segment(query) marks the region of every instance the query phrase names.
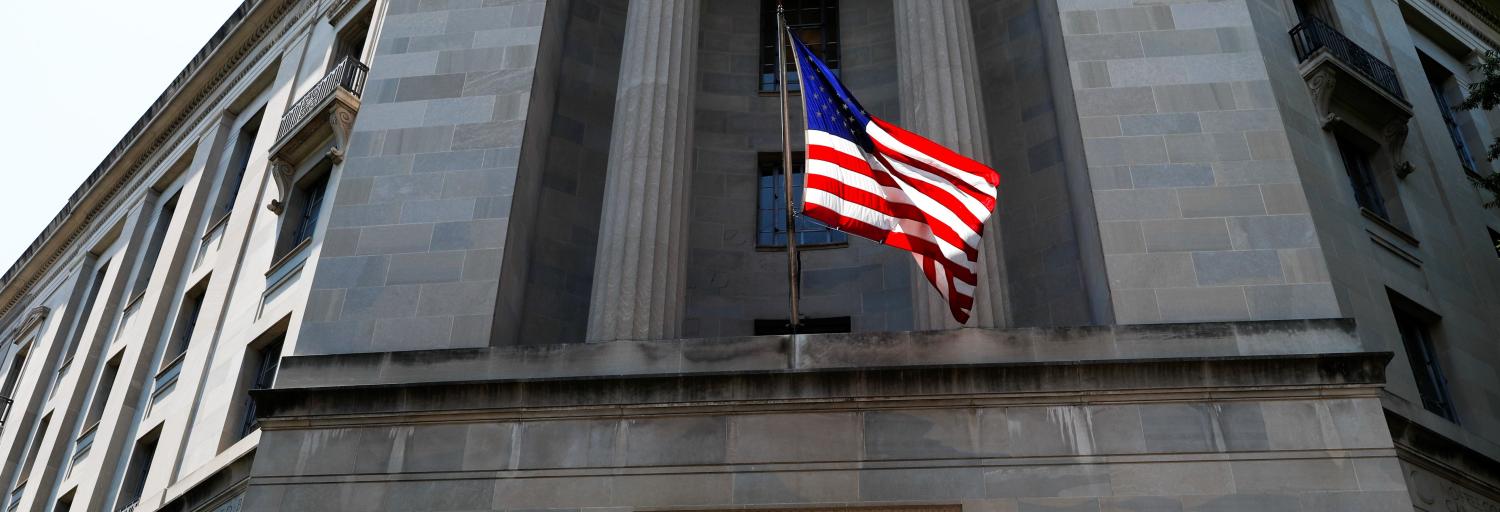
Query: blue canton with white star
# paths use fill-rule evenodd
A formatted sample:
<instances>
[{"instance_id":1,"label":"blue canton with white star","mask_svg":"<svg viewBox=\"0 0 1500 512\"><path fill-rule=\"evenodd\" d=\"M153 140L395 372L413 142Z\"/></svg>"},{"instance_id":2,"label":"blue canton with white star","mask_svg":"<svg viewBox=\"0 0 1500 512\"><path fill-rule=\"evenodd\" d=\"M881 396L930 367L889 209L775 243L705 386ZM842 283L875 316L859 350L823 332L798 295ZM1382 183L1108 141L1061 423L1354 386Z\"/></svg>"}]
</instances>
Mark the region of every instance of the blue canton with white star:
<instances>
[{"instance_id":1,"label":"blue canton with white star","mask_svg":"<svg viewBox=\"0 0 1500 512\"><path fill-rule=\"evenodd\" d=\"M807 113L807 129L825 132L851 141L867 152L874 152L873 145L864 129L870 122L870 116L823 62L819 59L793 34L790 34L795 56L798 60L802 95Z\"/></svg>"}]
</instances>

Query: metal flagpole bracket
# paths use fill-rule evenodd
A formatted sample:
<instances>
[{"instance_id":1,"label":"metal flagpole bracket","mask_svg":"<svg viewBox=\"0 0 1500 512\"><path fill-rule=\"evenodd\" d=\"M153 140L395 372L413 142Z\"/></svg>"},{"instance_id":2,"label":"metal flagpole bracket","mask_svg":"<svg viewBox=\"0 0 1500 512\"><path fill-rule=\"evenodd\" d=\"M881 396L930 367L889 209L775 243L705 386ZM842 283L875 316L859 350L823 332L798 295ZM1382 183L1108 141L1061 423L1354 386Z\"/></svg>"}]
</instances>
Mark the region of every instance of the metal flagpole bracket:
<instances>
[{"instance_id":1,"label":"metal flagpole bracket","mask_svg":"<svg viewBox=\"0 0 1500 512\"><path fill-rule=\"evenodd\" d=\"M780 86L779 91L782 119L782 169L784 180L783 194L786 208L786 243L788 259L789 303L789 332L797 335L800 326L799 305L800 267L797 246L794 202L792 196L794 188L791 148L789 102L788 98L789 80L786 53L791 41L784 15L784 7L781 1L777 1L778 44L777 48Z\"/></svg>"}]
</instances>

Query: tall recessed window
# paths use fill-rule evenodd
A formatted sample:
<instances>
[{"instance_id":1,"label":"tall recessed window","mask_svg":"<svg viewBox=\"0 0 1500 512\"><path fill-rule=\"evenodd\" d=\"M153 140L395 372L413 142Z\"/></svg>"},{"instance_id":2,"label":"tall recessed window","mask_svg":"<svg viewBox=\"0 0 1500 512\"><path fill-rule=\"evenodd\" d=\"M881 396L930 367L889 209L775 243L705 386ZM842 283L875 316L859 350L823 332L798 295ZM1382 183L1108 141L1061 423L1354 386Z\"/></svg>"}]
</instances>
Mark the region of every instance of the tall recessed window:
<instances>
[{"instance_id":1,"label":"tall recessed window","mask_svg":"<svg viewBox=\"0 0 1500 512\"><path fill-rule=\"evenodd\" d=\"M25 457L16 463L19 465L15 468L17 487L11 494L11 501L8 505L12 510L19 501L19 491L24 487L24 483L28 480L31 467L36 459L50 423L51 415L50 413L41 419L35 430L30 433Z\"/></svg>"},{"instance_id":2,"label":"tall recessed window","mask_svg":"<svg viewBox=\"0 0 1500 512\"><path fill-rule=\"evenodd\" d=\"M251 157L263 116L264 109L256 113L237 130L234 137L229 143L231 150L221 186L217 206L215 210L215 217L223 218L233 209Z\"/></svg>"},{"instance_id":3,"label":"tall recessed window","mask_svg":"<svg viewBox=\"0 0 1500 512\"><path fill-rule=\"evenodd\" d=\"M329 164L325 162L295 184L282 214L282 225L276 253L276 260L280 261L282 257L301 247L303 243L312 239L315 234L323 207L328 185Z\"/></svg>"},{"instance_id":4,"label":"tall recessed window","mask_svg":"<svg viewBox=\"0 0 1500 512\"><path fill-rule=\"evenodd\" d=\"M1390 297L1393 307L1393 313L1406 354L1414 375L1423 407L1427 410L1451 421L1457 421L1456 412L1442 368L1432 332L1439 320L1438 316L1404 297L1391 293Z\"/></svg>"},{"instance_id":5,"label":"tall recessed window","mask_svg":"<svg viewBox=\"0 0 1500 512\"><path fill-rule=\"evenodd\" d=\"M279 337L253 353L256 366L246 391L246 403L244 419L238 433L241 438L248 435L258 429L259 425L256 417L257 409L253 396L249 396L249 390L269 389L273 386L279 368L282 346L284 338Z\"/></svg>"},{"instance_id":6,"label":"tall recessed window","mask_svg":"<svg viewBox=\"0 0 1500 512\"><path fill-rule=\"evenodd\" d=\"M811 51L820 58L837 74L840 66L840 41L838 27L838 0L784 0L785 14L788 26ZM777 64L778 60L777 46L779 39L776 20L777 0L761 0L761 27L760 92L778 92ZM795 67L788 48L787 55L787 66L789 91L799 90Z\"/></svg>"},{"instance_id":7,"label":"tall recessed window","mask_svg":"<svg viewBox=\"0 0 1500 512\"><path fill-rule=\"evenodd\" d=\"M152 225L150 236L146 249L138 263L136 275L129 298L133 298L144 291L152 275L158 259L177 206L178 195L174 195L160 202L160 207Z\"/></svg>"},{"instance_id":8,"label":"tall recessed window","mask_svg":"<svg viewBox=\"0 0 1500 512\"><path fill-rule=\"evenodd\" d=\"M8 419L10 408L14 401L16 388L28 357L31 345L29 344L16 353L4 378L3 387L0 387L0 426L3 426Z\"/></svg>"},{"instance_id":9,"label":"tall recessed window","mask_svg":"<svg viewBox=\"0 0 1500 512\"><path fill-rule=\"evenodd\" d=\"M786 203L784 194L785 180L782 170L783 165L781 153L760 153L759 158L759 171L757 195L758 210L756 245L762 248L786 247L787 242ZM847 235L805 216L798 216L795 221L798 246L821 246L847 244ZM792 200L795 208L800 211L803 198L803 153L793 153L793 179Z\"/></svg>"},{"instance_id":10,"label":"tall recessed window","mask_svg":"<svg viewBox=\"0 0 1500 512\"><path fill-rule=\"evenodd\" d=\"M1390 218L1371 163L1371 156L1369 152L1344 136L1337 136L1337 142L1344 166L1354 192L1358 205L1381 217L1386 219Z\"/></svg>"},{"instance_id":11,"label":"tall recessed window","mask_svg":"<svg viewBox=\"0 0 1500 512\"><path fill-rule=\"evenodd\" d=\"M1330 8L1327 4L1326 0L1292 0L1293 6L1299 21L1306 21L1310 18L1314 18L1330 23L1335 21Z\"/></svg>"},{"instance_id":12,"label":"tall recessed window","mask_svg":"<svg viewBox=\"0 0 1500 512\"><path fill-rule=\"evenodd\" d=\"M155 390L160 391L167 385L174 381L180 369L181 363L194 335L196 325L201 311L207 279L204 279L202 283L185 294L179 308L177 320L173 326L156 379Z\"/></svg>"},{"instance_id":13,"label":"tall recessed window","mask_svg":"<svg viewBox=\"0 0 1500 512\"><path fill-rule=\"evenodd\" d=\"M360 61L365 50L370 24L370 15L372 11L367 11L349 22L338 34L334 47L333 57L328 64L330 70L344 60Z\"/></svg>"},{"instance_id":14,"label":"tall recessed window","mask_svg":"<svg viewBox=\"0 0 1500 512\"><path fill-rule=\"evenodd\" d=\"M130 456L126 474L115 508L116 511L126 510L135 506L142 496L157 449L157 440L156 433L154 432L145 439L138 441Z\"/></svg>"},{"instance_id":15,"label":"tall recessed window","mask_svg":"<svg viewBox=\"0 0 1500 512\"><path fill-rule=\"evenodd\" d=\"M104 286L109 265L107 261L102 263L96 268L85 297L79 304L79 310L73 315L73 325L67 344L62 352L62 356L65 360L71 359L81 342L82 335L99 294Z\"/></svg>"},{"instance_id":16,"label":"tall recessed window","mask_svg":"<svg viewBox=\"0 0 1500 512\"><path fill-rule=\"evenodd\" d=\"M1423 55L1422 59L1429 85L1462 166L1469 172L1476 172L1479 168L1466 139L1458 114L1452 106L1455 102L1461 102L1463 98L1450 98L1450 90L1458 94L1462 94L1456 85L1452 85L1453 79L1452 75L1444 68Z\"/></svg>"},{"instance_id":17,"label":"tall recessed window","mask_svg":"<svg viewBox=\"0 0 1500 512\"><path fill-rule=\"evenodd\" d=\"M77 447L75 451L75 459L90 448L104 411L110 399L114 382L118 374L123 352L105 364L100 377L96 384L94 392L82 424L83 426L77 442Z\"/></svg>"}]
</instances>

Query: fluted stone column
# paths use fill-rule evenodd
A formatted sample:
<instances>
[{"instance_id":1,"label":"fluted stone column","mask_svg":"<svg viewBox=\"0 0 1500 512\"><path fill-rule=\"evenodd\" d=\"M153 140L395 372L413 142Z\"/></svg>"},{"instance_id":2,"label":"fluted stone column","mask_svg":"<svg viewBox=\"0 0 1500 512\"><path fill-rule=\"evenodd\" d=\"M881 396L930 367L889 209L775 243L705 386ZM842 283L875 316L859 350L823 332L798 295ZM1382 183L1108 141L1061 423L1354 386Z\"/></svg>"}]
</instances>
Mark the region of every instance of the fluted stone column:
<instances>
[{"instance_id":1,"label":"fluted stone column","mask_svg":"<svg viewBox=\"0 0 1500 512\"><path fill-rule=\"evenodd\" d=\"M980 80L968 2L964 0L895 0L895 13L899 84L903 127L992 166L980 94ZM1008 299L1000 231L993 218L986 227L981 250L979 280L971 326L1000 327L1009 325ZM945 302L920 272L912 272L914 325L918 329L958 328Z\"/></svg>"},{"instance_id":2,"label":"fluted stone column","mask_svg":"<svg viewBox=\"0 0 1500 512\"><path fill-rule=\"evenodd\" d=\"M615 109L601 225L594 273L587 341L658 339L679 337L684 306L689 190L699 15L699 0L630 0Z\"/></svg>"}]
</instances>

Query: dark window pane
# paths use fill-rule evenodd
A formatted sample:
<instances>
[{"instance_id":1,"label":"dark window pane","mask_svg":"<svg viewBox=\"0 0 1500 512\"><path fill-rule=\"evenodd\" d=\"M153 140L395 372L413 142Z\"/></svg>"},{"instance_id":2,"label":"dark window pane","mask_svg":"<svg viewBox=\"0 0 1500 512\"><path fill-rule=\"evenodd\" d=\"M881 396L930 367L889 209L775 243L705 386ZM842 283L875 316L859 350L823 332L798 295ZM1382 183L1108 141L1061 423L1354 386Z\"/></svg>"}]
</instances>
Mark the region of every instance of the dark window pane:
<instances>
[{"instance_id":1,"label":"dark window pane","mask_svg":"<svg viewBox=\"0 0 1500 512\"><path fill-rule=\"evenodd\" d=\"M757 229L757 245L764 247L781 247L786 245L786 209L784 191L785 179L781 171L782 163L780 153L761 153L760 160ZM839 244L847 243L847 234L833 229L813 219L798 215L795 223L799 246L809 246ZM803 155L797 154L793 157L794 169L792 196L794 207L800 212L802 199L802 175Z\"/></svg>"},{"instance_id":2,"label":"dark window pane","mask_svg":"<svg viewBox=\"0 0 1500 512\"><path fill-rule=\"evenodd\" d=\"M835 333L844 333L851 332L851 319L847 316L840 317L814 318L805 318L801 320L798 330L798 334ZM755 319L753 330L753 335L776 335L791 334L788 319Z\"/></svg>"},{"instance_id":3,"label":"dark window pane","mask_svg":"<svg viewBox=\"0 0 1500 512\"><path fill-rule=\"evenodd\" d=\"M840 58L838 30L838 0L785 0L784 5L787 25L815 55L824 60L828 67L836 72L840 66ZM778 88L777 67L778 58L777 49L779 38L776 25L776 0L763 0L761 12L761 69L760 92L776 92ZM799 90L795 66L791 61L788 48L788 90L793 91Z\"/></svg>"},{"instance_id":4,"label":"dark window pane","mask_svg":"<svg viewBox=\"0 0 1500 512\"><path fill-rule=\"evenodd\" d=\"M1431 335L1429 322L1406 310L1408 300L1393 296L1393 302L1397 302L1397 307L1393 312L1403 344L1416 381L1420 397L1424 408L1451 421L1456 421L1456 415L1446 382Z\"/></svg>"},{"instance_id":5,"label":"dark window pane","mask_svg":"<svg viewBox=\"0 0 1500 512\"><path fill-rule=\"evenodd\" d=\"M1367 153L1362 149L1342 138L1338 138L1338 144L1343 162L1355 194L1358 204L1383 218L1390 219L1378 187Z\"/></svg>"}]
</instances>

